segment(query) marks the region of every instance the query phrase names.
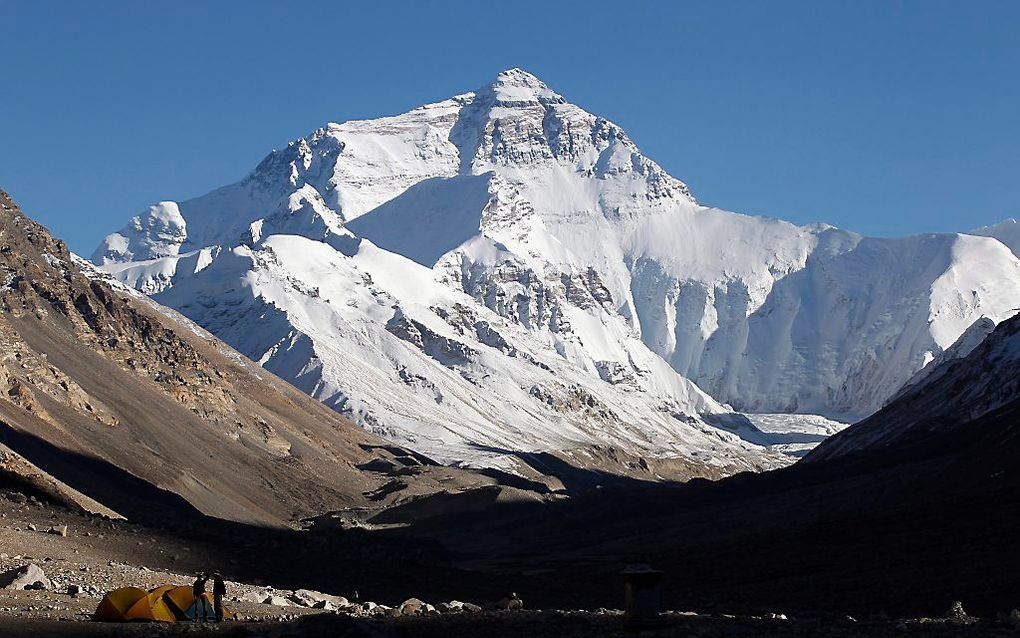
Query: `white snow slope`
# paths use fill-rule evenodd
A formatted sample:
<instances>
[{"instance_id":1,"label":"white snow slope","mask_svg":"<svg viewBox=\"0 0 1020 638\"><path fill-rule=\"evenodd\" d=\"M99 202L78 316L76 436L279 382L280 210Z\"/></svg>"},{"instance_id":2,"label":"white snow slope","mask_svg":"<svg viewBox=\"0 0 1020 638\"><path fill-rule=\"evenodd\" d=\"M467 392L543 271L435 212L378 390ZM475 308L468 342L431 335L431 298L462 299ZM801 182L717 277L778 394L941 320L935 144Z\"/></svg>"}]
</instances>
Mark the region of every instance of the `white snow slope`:
<instances>
[{"instance_id":1,"label":"white snow slope","mask_svg":"<svg viewBox=\"0 0 1020 638\"><path fill-rule=\"evenodd\" d=\"M847 417L869 414L982 315L997 320L1020 303L1020 261L996 239L953 234L875 240L823 225L806 227L699 206L684 185L643 155L618 126L567 102L531 74L512 68L481 89L396 116L328 125L268 156L246 179L187 202L161 202L103 241L92 259L118 278L176 308L254 359L373 430L448 461L495 462L502 450L536 450L602 443L734 469L775 464L774 455L750 443L761 439L724 404L755 412L814 412Z\"/></svg>"},{"instance_id":2,"label":"white snow slope","mask_svg":"<svg viewBox=\"0 0 1020 638\"><path fill-rule=\"evenodd\" d=\"M1020 255L1020 222L1014 218L1008 218L996 224L982 227L972 230L969 234L981 236L994 237L1004 244L1015 254Z\"/></svg>"}]
</instances>

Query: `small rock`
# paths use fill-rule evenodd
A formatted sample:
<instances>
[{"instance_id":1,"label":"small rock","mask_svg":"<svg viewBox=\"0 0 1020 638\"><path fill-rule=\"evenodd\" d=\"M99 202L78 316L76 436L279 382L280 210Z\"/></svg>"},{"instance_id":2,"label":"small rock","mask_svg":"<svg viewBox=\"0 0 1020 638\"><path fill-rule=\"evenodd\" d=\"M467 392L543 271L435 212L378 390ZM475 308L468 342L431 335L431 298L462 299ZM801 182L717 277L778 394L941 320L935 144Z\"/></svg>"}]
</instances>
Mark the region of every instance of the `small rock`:
<instances>
[{"instance_id":1,"label":"small rock","mask_svg":"<svg viewBox=\"0 0 1020 638\"><path fill-rule=\"evenodd\" d=\"M67 525L62 525L58 526L51 526L47 531L47 533L61 536L62 537L66 537L68 533L68 529Z\"/></svg>"},{"instance_id":2,"label":"small rock","mask_svg":"<svg viewBox=\"0 0 1020 638\"><path fill-rule=\"evenodd\" d=\"M317 609L321 609L325 611L336 611L338 607L328 600L321 600L313 603L310 607Z\"/></svg>"},{"instance_id":3,"label":"small rock","mask_svg":"<svg viewBox=\"0 0 1020 638\"><path fill-rule=\"evenodd\" d=\"M26 528L30 531L37 531L37 526L33 524L28 524Z\"/></svg>"},{"instance_id":4,"label":"small rock","mask_svg":"<svg viewBox=\"0 0 1020 638\"><path fill-rule=\"evenodd\" d=\"M463 611L470 613L478 613L482 611L482 607L478 605L470 603L465 602L462 607Z\"/></svg>"},{"instance_id":5,"label":"small rock","mask_svg":"<svg viewBox=\"0 0 1020 638\"><path fill-rule=\"evenodd\" d=\"M70 596L75 597L82 593L81 587L76 584L69 584L66 589L66 593Z\"/></svg>"}]
</instances>

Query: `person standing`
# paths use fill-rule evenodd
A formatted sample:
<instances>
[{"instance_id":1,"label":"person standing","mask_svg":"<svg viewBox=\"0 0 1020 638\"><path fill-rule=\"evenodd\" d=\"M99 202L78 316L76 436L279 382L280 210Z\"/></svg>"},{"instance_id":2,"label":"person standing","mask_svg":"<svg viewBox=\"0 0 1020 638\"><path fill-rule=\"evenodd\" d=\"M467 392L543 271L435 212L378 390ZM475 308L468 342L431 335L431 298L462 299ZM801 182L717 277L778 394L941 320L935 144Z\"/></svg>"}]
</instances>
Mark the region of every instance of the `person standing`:
<instances>
[{"instance_id":1,"label":"person standing","mask_svg":"<svg viewBox=\"0 0 1020 638\"><path fill-rule=\"evenodd\" d=\"M217 571L213 576L213 591L215 616L217 622L222 622L224 618L223 598L226 593L226 587L222 575Z\"/></svg>"},{"instance_id":2,"label":"person standing","mask_svg":"<svg viewBox=\"0 0 1020 638\"><path fill-rule=\"evenodd\" d=\"M195 622L208 620L207 602L205 596L206 584L208 580L208 574L202 573L193 584L194 610L194 616L193 620Z\"/></svg>"}]
</instances>

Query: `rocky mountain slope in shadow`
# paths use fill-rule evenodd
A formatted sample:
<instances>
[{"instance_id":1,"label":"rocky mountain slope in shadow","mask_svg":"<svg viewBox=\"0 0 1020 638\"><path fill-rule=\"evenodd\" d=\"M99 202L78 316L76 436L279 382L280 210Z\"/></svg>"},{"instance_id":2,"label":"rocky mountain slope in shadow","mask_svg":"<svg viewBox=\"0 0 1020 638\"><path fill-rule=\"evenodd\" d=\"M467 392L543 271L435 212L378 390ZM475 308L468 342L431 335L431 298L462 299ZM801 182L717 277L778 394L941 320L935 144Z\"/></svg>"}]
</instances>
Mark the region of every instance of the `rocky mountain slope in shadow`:
<instances>
[{"instance_id":1,"label":"rocky mountain slope in shadow","mask_svg":"<svg viewBox=\"0 0 1020 638\"><path fill-rule=\"evenodd\" d=\"M806 458L811 462L851 455L859 451L881 448L926 447L934 434L943 433L969 436L963 430L981 428L982 418L1000 408L1007 407L1020 398L1020 314L995 326L986 320L965 333L943 359L938 359L917 375L917 381L909 385L885 409L824 442Z\"/></svg>"}]
</instances>

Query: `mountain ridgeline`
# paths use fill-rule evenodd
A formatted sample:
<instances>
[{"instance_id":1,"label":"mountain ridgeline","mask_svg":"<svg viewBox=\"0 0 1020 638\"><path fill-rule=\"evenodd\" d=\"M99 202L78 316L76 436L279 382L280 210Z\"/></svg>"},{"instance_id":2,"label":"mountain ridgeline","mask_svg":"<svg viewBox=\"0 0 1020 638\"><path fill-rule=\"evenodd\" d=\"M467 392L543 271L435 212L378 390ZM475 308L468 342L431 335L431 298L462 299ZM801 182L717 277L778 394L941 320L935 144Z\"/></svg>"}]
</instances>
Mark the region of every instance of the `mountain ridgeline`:
<instances>
[{"instance_id":1,"label":"mountain ridgeline","mask_svg":"<svg viewBox=\"0 0 1020 638\"><path fill-rule=\"evenodd\" d=\"M267 156L245 179L189 201L158 203L103 240L91 260L110 274L187 316L258 363L373 432L447 462L486 465L514 472L522 454L567 449L579 464L593 451L610 445L638 458L674 458L687 475L716 475L782 465L792 460L756 443L763 438L737 411L818 413L848 420L871 414L982 316L998 322L1020 307L1020 259L994 237L934 233L895 239L865 237L826 225L803 226L700 206L688 187L644 155L620 127L569 102L534 76L513 68L478 90L389 117L327 125Z\"/></svg>"}]
</instances>

